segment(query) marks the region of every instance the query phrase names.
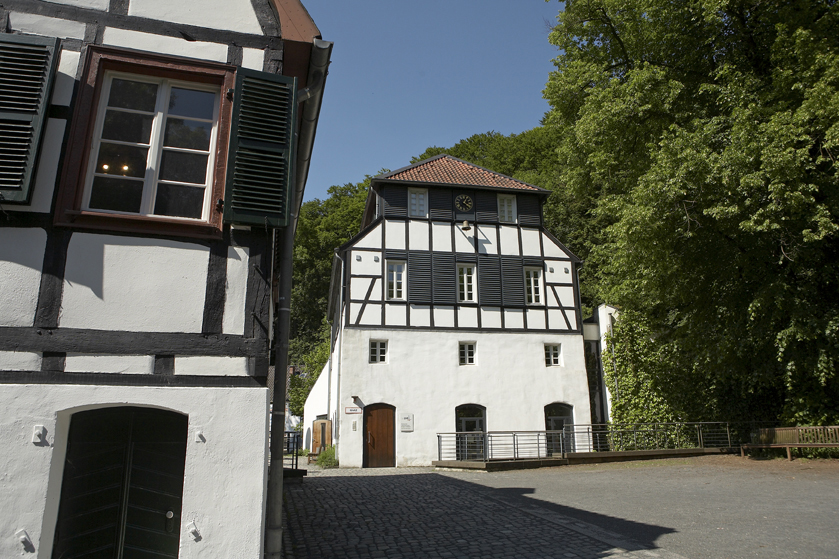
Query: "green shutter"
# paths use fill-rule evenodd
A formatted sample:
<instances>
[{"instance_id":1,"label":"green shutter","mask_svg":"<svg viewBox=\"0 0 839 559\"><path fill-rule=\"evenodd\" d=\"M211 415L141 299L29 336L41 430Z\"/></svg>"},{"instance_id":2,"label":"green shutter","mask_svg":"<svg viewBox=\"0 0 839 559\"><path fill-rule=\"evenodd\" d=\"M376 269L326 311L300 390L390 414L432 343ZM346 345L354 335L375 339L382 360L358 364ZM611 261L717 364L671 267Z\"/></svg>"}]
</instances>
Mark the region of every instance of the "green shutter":
<instances>
[{"instance_id":1,"label":"green shutter","mask_svg":"<svg viewBox=\"0 0 839 559\"><path fill-rule=\"evenodd\" d=\"M297 79L242 68L237 71L225 192L224 221L232 224L278 227L288 226L290 195L294 173L296 103Z\"/></svg>"},{"instance_id":2,"label":"green shutter","mask_svg":"<svg viewBox=\"0 0 839 559\"><path fill-rule=\"evenodd\" d=\"M0 203L29 203L38 151L47 117L46 112L49 105L49 97L58 51L58 39L42 37L0 34Z\"/></svg>"}]
</instances>

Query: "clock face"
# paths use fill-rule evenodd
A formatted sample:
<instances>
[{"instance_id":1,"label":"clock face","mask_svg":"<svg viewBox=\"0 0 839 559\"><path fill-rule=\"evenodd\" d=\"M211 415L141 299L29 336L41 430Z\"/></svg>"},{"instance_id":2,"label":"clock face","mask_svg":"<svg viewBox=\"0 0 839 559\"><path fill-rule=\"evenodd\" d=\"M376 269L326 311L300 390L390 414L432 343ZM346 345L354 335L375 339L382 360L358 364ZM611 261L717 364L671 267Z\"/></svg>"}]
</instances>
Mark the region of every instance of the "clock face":
<instances>
[{"instance_id":1,"label":"clock face","mask_svg":"<svg viewBox=\"0 0 839 559\"><path fill-rule=\"evenodd\" d=\"M459 211L463 212L467 212L471 210L473 206L473 202L470 196L463 194L456 196L454 202L455 208Z\"/></svg>"}]
</instances>

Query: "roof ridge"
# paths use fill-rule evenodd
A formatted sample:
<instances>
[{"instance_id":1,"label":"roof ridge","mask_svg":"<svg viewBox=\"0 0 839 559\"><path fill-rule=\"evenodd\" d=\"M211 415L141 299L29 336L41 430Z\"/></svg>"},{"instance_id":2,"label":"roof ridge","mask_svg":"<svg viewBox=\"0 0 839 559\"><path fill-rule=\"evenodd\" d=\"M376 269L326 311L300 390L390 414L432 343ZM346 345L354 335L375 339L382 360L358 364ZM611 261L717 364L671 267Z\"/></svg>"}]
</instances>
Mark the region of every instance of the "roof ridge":
<instances>
[{"instance_id":1,"label":"roof ridge","mask_svg":"<svg viewBox=\"0 0 839 559\"><path fill-rule=\"evenodd\" d=\"M547 192L546 190L500 173L458 158L447 153L443 153L382 175L376 176L374 180L380 180L443 184L484 187L517 190L525 190L541 192Z\"/></svg>"}]
</instances>

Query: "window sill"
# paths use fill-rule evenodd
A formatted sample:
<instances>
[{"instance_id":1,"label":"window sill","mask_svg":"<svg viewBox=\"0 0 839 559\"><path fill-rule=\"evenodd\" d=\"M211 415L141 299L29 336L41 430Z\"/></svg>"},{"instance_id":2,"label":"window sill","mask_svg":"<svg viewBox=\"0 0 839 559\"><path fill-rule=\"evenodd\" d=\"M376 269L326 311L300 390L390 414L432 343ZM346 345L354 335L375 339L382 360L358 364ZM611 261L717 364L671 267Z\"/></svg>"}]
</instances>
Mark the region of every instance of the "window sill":
<instances>
[{"instance_id":1,"label":"window sill","mask_svg":"<svg viewBox=\"0 0 839 559\"><path fill-rule=\"evenodd\" d=\"M114 214L89 211L69 210L56 212L54 224L58 226L89 229L97 229L120 232L174 236L208 239L222 239L222 230L216 225L205 222L196 222L153 216Z\"/></svg>"}]
</instances>

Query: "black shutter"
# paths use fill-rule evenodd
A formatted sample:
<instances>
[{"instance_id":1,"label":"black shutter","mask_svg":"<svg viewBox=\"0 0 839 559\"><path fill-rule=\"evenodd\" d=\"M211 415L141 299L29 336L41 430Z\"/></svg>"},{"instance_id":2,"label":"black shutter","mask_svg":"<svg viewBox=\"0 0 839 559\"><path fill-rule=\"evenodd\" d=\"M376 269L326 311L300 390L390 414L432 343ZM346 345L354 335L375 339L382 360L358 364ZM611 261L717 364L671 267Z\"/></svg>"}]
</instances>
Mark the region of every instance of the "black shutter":
<instances>
[{"instance_id":1,"label":"black shutter","mask_svg":"<svg viewBox=\"0 0 839 559\"><path fill-rule=\"evenodd\" d=\"M408 254L408 288L409 286L408 300L413 303L430 304L432 301L432 284L431 261L431 253L424 251L410 251Z\"/></svg>"},{"instance_id":2,"label":"black shutter","mask_svg":"<svg viewBox=\"0 0 839 559\"><path fill-rule=\"evenodd\" d=\"M404 187L386 186L381 189L381 196L384 201L384 216L407 216L407 189Z\"/></svg>"},{"instance_id":3,"label":"black shutter","mask_svg":"<svg viewBox=\"0 0 839 559\"><path fill-rule=\"evenodd\" d=\"M449 190L435 189L429 189L429 214L431 219L444 220L452 220L452 192Z\"/></svg>"},{"instance_id":4,"label":"black shutter","mask_svg":"<svg viewBox=\"0 0 839 559\"><path fill-rule=\"evenodd\" d=\"M519 223L525 225L541 225L541 205L538 197L534 195L523 195L519 194L516 201L518 218Z\"/></svg>"},{"instance_id":5,"label":"black shutter","mask_svg":"<svg viewBox=\"0 0 839 559\"><path fill-rule=\"evenodd\" d=\"M521 258L511 258L501 257L502 286L503 304L506 306L524 306L525 302L524 283L524 273Z\"/></svg>"},{"instance_id":6,"label":"black shutter","mask_svg":"<svg viewBox=\"0 0 839 559\"><path fill-rule=\"evenodd\" d=\"M0 203L29 203L39 147L47 118L46 114L58 50L58 39L2 34L0 40Z\"/></svg>"},{"instance_id":7,"label":"black shutter","mask_svg":"<svg viewBox=\"0 0 839 559\"><path fill-rule=\"evenodd\" d=\"M449 253L433 253L432 257L433 273L433 300L435 304L449 304L454 305L457 301L457 274L454 255Z\"/></svg>"},{"instance_id":8,"label":"black shutter","mask_svg":"<svg viewBox=\"0 0 839 559\"><path fill-rule=\"evenodd\" d=\"M493 256L479 256L478 263L479 297L481 306L502 306L501 262L499 258Z\"/></svg>"},{"instance_id":9,"label":"black shutter","mask_svg":"<svg viewBox=\"0 0 839 559\"><path fill-rule=\"evenodd\" d=\"M493 192L480 191L476 193L475 205L476 207L476 219L480 222L498 222L498 205L497 194Z\"/></svg>"},{"instance_id":10,"label":"black shutter","mask_svg":"<svg viewBox=\"0 0 839 559\"><path fill-rule=\"evenodd\" d=\"M297 79L238 67L236 81L225 193L224 221L228 223L274 227L288 226L290 197L294 175Z\"/></svg>"}]
</instances>

